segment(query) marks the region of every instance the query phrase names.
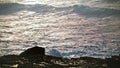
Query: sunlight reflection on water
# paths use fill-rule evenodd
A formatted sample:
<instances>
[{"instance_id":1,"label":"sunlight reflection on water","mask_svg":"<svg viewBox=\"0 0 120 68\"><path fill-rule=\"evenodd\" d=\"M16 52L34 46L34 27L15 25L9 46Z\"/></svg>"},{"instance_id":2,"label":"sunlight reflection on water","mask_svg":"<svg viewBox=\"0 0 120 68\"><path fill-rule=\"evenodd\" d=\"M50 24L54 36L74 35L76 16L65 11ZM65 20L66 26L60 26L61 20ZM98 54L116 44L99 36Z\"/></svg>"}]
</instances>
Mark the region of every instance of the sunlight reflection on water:
<instances>
[{"instance_id":1,"label":"sunlight reflection on water","mask_svg":"<svg viewBox=\"0 0 120 68\"><path fill-rule=\"evenodd\" d=\"M94 9L96 8L91 8L88 4L85 6L81 5L81 3L78 3L83 1L79 0L73 0L67 1L69 0L64 1L58 0L60 1L52 0L39 0L39 3L38 0L27 0L22 2L21 3L18 7L13 7L15 8L9 8L17 11L15 12L8 12L9 14L4 15L0 15L0 55L11 54L18 54L28 48L35 46L45 47L46 49L46 54L49 54L57 56L57 55L53 52L57 50L57 53L61 54L64 57L69 57L90 56L103 58L106 57L113 55L119 54L120 46L117 45L120 45L116 43L112 43L111 39L119 42L119 38L117 41L114 37L114 35L118 37L119 33L117 27L115 27L116 30L116 34L114 28L113 30L109 29L110 31L105 30L104 28L109 26L106 25L113 22L115 22L115 24L119 24L119 19L118 17L114 17L104 14L106 15L100 14L104 16L102 17L93 16L88 13L93 11L86 11L89 10ZM86 13L82 12L81 10L88 12ZM104 12L100 10L99 10L98 12ZM89 4L91 3L93 2L89 2ZM19 9L17 8L22 7ZM88 16L90 15L91 17Z\"/></svg>"}]
</instances>

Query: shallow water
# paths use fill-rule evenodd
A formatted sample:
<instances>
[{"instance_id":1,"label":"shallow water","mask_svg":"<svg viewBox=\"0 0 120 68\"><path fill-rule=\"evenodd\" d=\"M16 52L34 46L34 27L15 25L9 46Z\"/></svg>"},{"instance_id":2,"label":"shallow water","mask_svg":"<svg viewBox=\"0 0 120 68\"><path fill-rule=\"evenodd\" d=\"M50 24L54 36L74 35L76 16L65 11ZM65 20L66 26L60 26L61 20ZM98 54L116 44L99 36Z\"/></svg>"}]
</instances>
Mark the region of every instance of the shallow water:
<instances>
[{"instance_id":1,"label":"shallow water","mask_svg":"<svg viewBox=\"0 0 120 68\"><path fill-rule=\"evenodd\" d=\"M108 57L112 55L116 55L120 54L120 30L119 32L120 26L120 11L118 7L120 5L118 5L111 3L102 3L102 1L92 0L87 1L87 0L84 1L80 0L52 0L54 1L48 0L32 0L26 1L28 0L17 3L1 3L0 6L0 55L15 54L19 54L23 51L31 47L37 46L44 47L45 47L46 51L46 54L50 54L50 55L66 57L71 58L71 57L90 56L100 58Z\"/></svg>"}]
</instances>

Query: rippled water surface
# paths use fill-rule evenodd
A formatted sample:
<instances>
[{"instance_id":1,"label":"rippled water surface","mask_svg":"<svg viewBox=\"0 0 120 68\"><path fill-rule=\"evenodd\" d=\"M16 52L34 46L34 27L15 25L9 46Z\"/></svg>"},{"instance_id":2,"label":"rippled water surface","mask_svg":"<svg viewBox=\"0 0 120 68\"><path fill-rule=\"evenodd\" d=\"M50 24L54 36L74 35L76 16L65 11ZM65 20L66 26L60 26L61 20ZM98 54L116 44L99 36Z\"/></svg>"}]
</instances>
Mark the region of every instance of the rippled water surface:
<instances>
[{"instance_id":1,"label":"rippled water surface","mask_svg":"<svg viewBox=\"0 0 120 68\"><path fill-rule=\"evenodd\" d=\"M91 56L101 58L108 57L112 55L116 55L120 54L120 30L119 32L120 26L120 13L119 4L120 2L114 2L116 3L110 2L103 2L103 0L83 0L34 0L24 0L24 1L16 3L0 3L0 55L15 54L19 54L23 51L31 47L37 46L44 47L46 50L46 54L54 55L55 56L70 57Z\"/></svg>"}]
</instances>

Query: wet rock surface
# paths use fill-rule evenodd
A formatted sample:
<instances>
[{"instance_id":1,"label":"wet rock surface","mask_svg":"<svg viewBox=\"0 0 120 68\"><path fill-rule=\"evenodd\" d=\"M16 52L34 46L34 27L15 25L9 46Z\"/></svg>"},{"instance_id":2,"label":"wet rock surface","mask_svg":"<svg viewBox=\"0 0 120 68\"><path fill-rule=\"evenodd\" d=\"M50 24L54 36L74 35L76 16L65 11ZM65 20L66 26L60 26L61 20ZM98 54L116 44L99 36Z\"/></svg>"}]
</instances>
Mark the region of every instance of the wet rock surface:
<instances>
[{"instance_id":1,"label":"wet rock surface","mask_svg":"<svg viewBox=\"0 0 120 68\"><path fill-rule=\"evenodd\" d=\"M33 47L23 52L25 56L22 55L21 57L22 52L20 55L7 55L0 57L0 68L72 68L70 67L77 68L119 68L120 66L120 55L118 56L113 56L110 58L103 59L99 58L86 57L74 58L70 58L72 59L57 57L48 55L44 55L40 54L43 52L39 52L39 54L36 54L38 52L36 52L32 49L35 49L40 47ZM29 52L35 53L35 54L31 54L31 55L29 54L24 52L27 52L29 50ZM44 49L44 48L40 48L41 49L45 50ZM26 55L28 54L28 56Z\"/></svg>"}]
</instances>

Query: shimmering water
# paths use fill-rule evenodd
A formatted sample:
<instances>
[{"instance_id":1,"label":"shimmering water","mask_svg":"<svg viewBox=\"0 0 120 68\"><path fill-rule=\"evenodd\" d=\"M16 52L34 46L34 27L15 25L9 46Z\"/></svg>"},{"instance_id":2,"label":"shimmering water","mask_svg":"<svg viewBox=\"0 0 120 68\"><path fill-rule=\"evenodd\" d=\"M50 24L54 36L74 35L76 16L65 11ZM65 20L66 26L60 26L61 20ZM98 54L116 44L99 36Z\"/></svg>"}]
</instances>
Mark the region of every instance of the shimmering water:
<instances>
[{"instance_id":1,"label":"shimmering water","mask_svg":"<svg viewBox=\"0 0 120 68\"><path fill-rule=\"evenodd\" d=\"M70 57L91 56L101 58L108 57L112 55L116 55L120 54L120 30L119 32L120 26L120 15L119 2L111 3L106 3L108 2L103 3L102 0L97 1L97 0L69 0L26 0L16 3L1 3L0 6L0 55L15 54L19 54L23 51L31 47L38 46L47 48L46 49L46 54L54 55L55 56Z\"/></svg>"}]
</instances>

